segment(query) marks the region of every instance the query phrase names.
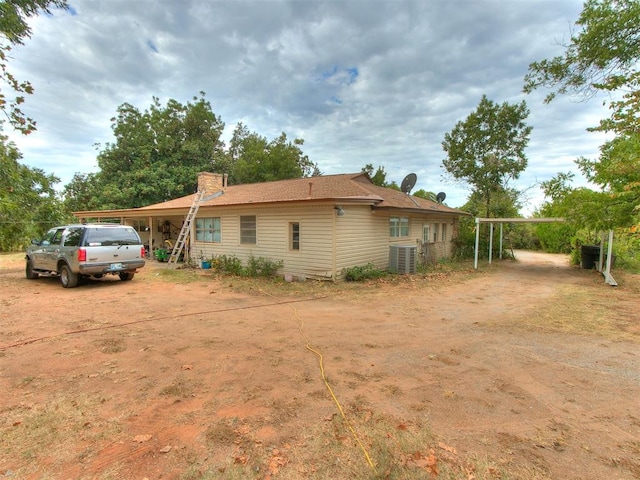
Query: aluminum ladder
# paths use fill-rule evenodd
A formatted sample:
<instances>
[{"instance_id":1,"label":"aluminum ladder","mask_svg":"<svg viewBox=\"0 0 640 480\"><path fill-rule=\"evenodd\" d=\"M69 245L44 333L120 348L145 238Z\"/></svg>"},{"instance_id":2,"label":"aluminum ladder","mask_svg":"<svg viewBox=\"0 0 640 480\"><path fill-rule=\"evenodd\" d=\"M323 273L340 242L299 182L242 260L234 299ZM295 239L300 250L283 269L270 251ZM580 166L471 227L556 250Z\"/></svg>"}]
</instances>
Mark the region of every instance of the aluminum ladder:
<instances>
[{"instance_id":1,"label":"aluminum ladder","mask_svg":"<svg viewBox=\"0 0 640 480\"><path fill-rule=\"evenodd\" d=\"M181 253L189 236L192 222L196 215L205 192L203 188L202 190L198 191L195 197L185 220L183 223L181 230L168 260L168 264L176 264Z\"/></svg>"}]
</instances>

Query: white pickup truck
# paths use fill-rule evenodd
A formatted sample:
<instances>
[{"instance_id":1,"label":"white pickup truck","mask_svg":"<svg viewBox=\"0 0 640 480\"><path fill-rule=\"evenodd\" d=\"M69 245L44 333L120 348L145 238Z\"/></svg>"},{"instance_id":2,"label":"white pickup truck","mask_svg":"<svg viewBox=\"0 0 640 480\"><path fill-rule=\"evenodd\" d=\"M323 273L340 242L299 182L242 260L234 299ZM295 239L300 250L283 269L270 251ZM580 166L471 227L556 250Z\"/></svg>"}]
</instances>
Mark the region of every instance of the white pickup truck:
<instances>
[{"instance_id":1,"label":"white pickup truck","mask_svg":"<svg viewBox=\"0 0 640 480\"><path fill-rule=\"evenodd\" d=\"M47 232L41 240L34 240L26 252L26 278L35 280L40 274L59 275L63 288L72 288L92 277L99 278L107 274L119 275L122 281L132 280L137 270L145 265L145 248L139 236L133 227L116 224L74 224L52 228Z\"/></svg>"}]
</instances>

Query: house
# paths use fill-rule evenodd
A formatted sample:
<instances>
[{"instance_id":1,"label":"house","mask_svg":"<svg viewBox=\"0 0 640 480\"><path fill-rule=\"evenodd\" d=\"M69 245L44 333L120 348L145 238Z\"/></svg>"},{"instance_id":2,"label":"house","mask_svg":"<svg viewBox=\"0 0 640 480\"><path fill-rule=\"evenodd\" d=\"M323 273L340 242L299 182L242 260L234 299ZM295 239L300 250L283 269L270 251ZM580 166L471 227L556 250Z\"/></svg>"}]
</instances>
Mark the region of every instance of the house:
<instances>
[{"instance_id":1,"label":"house","mask_svg":"<svg viewBox=\"0 0 640 480\"><path fill-rule=\"evenodd\" d=\"M374 185L365 173L331 175L228 186L226 175L204 172L198 175L198 192L204 192L191 227L188 254L194 259L219 255L236 256L244 262L252 255L283 262L282 273L300 278L339 279L343 268L373 263L378 269L397 268L396 255L411 255L408 266L401 263L401 271L412 272L416 260L432 262L452 254L452 240L457 236L459 218L468 214L436 202L412 196L396 190ZM73 212L78 218L117 221L134 226L151 250L173 245L197 194L193 194L161 203L133 209Z\"/></svg>"}]
</instances>

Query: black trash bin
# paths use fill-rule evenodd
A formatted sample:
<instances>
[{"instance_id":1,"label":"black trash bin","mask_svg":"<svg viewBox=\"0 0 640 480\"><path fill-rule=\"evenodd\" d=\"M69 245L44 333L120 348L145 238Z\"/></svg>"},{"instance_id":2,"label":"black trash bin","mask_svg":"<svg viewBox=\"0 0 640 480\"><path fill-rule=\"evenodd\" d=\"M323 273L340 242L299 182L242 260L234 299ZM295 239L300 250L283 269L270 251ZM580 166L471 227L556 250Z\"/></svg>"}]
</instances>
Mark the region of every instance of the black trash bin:
<instances>
[{"instance_id":1,"label":"black trash bin","mask_svg":"<svg viewBox=\"0 0 640 480\"><path fill-rule=\"evenodd\" d=\"M599 260L600 254L600 247L597 245L582 245L581 250L581 268L586 269L591 269L596 268Z\"/></svg>"}]
</instances>

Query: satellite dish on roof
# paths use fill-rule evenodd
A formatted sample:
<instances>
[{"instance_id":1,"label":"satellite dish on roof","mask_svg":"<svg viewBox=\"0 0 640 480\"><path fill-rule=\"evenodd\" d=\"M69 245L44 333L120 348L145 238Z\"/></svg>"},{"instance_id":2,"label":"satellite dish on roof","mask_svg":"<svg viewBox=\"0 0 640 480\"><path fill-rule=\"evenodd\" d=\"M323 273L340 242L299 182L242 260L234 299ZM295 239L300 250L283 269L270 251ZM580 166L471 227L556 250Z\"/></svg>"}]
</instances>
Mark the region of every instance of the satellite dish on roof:
<instances>
[{"instance_id":1,"label":"satellite dish on roof","mask_svg":"<svg viewBox=\"0 0 640 480\"><path fill-rule=\"evenodd\" d=\"M415 185L416 181L417 181L417 177L415 173L409 173L403 180L401 184L401 191L406 194L408 194Z\"/></svg>"},{"instance_id":2,"label":"satellite dish on roof","mask_svg":"<svg viewBox=\"0 0 640 480\"><path fill-rule=\"evenodd\" d=\"M442 203L446 198L446 196L445 192L439 192L436 196L436 200L438 203Z\"/></svg>"}]
</instances>

